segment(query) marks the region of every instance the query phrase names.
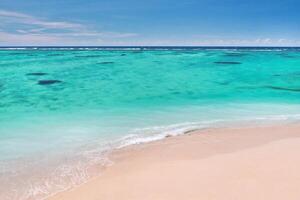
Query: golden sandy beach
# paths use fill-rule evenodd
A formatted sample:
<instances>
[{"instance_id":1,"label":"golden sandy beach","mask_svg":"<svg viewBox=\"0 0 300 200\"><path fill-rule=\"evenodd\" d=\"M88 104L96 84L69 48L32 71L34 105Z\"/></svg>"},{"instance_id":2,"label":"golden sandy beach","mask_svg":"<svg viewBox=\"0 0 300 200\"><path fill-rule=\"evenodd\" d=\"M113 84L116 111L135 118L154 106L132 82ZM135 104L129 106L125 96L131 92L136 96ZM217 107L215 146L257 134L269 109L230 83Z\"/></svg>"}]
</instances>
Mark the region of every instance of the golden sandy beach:
<instances>
[{"instance_id":1,"label":"golden sandy beach","mask_svg":"<svg viewBox=\"0 0 300 200\"><path fill-rule=\"evenodd\" d=\"M198 131L175 137L170 137L164 140L141 145L136 145L114 152L111 158L115 163L103 171L102 175L95 179L72 190L60 193L49 200L177 200L254 200L300 200L300 124L294 124L264 127L216 129Z\"/></svg>"}]
</instances>

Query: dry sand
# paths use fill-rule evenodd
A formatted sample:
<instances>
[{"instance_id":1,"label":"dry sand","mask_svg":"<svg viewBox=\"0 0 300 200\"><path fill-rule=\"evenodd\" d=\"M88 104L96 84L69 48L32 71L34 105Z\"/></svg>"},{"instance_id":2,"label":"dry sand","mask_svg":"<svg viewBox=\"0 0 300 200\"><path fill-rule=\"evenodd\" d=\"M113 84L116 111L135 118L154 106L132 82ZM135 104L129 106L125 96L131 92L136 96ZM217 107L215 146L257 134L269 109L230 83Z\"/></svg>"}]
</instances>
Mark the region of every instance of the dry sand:
<instances>
[{"instance_id":1,"label":"dry sand","mask_svg":"<svg viewBox=\"0 0 300 200\"><path fill-rule=\"evenodd\" d=\"M300 200L300 124L288 124L269 127L214 129L198 131L181 136L171 137L164 140L141 145L136 145L114 152L111 157L115 164L105 169L101 175L95 179L72 190L60 193L49 199L54 200L178 200L277 200Z\"/></svg>"}]
</instances>

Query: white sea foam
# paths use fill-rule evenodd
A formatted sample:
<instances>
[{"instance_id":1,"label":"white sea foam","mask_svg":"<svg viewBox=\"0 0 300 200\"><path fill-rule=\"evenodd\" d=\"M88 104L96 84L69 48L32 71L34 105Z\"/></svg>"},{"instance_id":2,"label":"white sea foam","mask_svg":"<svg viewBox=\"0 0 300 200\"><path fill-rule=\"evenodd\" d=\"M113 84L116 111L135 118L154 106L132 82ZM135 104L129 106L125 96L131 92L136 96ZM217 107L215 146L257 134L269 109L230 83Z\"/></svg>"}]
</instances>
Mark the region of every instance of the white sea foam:
<instances>
[{"instance_id":1,"label":"white sea foam","mask_svg":"<svg viewBox=\"0 0 300 200\"><path fill-rule=\"evenodd\" d=\"M120 140L115 143L119 144L114 147L118 148L122 148L131 145L140 144L154 141L163 139L170 136L175 136L184 134L191 131L204 129L211 128L216 128L236 126L259 125L271 124L275 122L279 122L284 123L299 121L300 119L300 115L295 114L293 115L280 115L259 117L247 118L240 120L214 120L198 122L189 122L177 124L173 124L166 126L156 126L144 128L134 129L131 134L121 138Z\"/></svg>"}]
</instances>

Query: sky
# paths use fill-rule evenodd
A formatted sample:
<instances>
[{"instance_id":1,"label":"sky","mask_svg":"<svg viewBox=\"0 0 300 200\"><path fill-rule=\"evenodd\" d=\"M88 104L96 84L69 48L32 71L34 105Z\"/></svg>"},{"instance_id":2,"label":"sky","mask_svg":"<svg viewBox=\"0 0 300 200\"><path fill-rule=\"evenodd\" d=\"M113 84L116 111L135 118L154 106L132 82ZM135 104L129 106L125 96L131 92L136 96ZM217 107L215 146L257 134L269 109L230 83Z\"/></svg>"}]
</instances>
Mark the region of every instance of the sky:
<instances>
[{"instance_id":1,"label":"sky","mask_svg":"<svg viewBox=\"0 0 300 200\"><path fill-rule=\"evenodd\" d=\"M300 0L0 0L0 46L63 45L134 46L138 45L145 46L245 46L300 46Z\"/></svg>"}]
</instances>

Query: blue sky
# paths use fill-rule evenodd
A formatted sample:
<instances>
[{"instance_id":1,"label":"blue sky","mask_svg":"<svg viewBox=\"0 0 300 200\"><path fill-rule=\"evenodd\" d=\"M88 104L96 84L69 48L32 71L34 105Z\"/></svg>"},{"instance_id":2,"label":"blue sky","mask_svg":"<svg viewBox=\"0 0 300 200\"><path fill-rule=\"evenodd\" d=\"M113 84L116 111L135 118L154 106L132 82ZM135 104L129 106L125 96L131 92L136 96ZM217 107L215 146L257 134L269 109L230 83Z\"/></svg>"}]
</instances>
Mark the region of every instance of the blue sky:
<instances>
[{"instance_id":1,"label":"blue sky","mask_svg":"<svg viewBox=\"0 0 300 200\"><path fill-rule=\"evenodd\" d=\"M225 45L286 46L300 46L300 0L294 0L175 0L76 0L0 0L0 45Z\"/></svg>"}]
</instances>

